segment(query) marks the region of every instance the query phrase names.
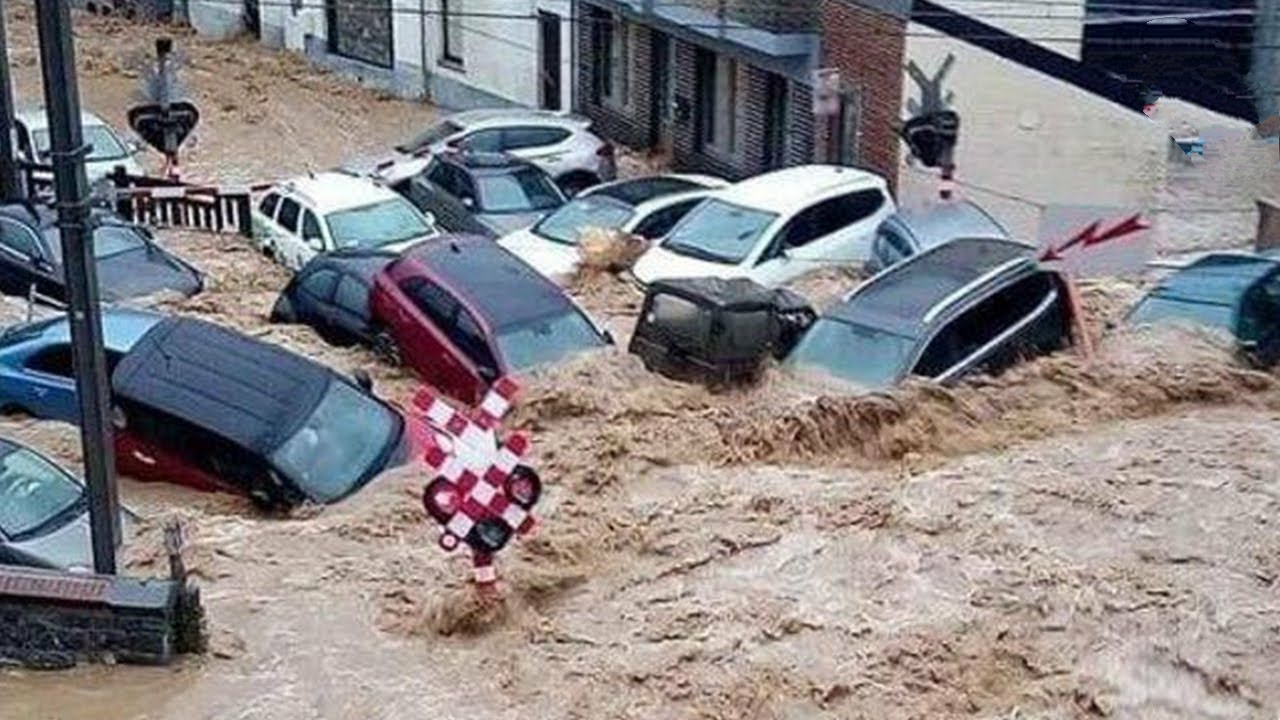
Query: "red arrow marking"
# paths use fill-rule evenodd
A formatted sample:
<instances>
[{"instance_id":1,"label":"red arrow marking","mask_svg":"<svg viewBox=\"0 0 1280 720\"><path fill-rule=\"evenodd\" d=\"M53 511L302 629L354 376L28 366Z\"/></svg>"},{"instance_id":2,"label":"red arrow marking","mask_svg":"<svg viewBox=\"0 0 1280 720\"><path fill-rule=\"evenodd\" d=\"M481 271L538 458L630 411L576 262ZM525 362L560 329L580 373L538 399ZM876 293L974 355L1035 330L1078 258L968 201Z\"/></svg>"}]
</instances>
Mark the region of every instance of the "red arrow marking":
<instances>
[{"instance_id":1,"label":"red arrow marking","mask_svg":"<svg viewBox=\"0 0 1280 720\"><path fill-rule=\"evenodd\" d=\"M1100 234L1096 234L1101 223L1097 220L1057 248L1049 247L1042 254L1040 260L1046 262L1060 260L1063 252L1077 245L1088 247L1094 246L1110 240L1144 230L1150 227L1146 222L1141 219L1139 214L1135 214Z\"/></svg>"}]
</instances>

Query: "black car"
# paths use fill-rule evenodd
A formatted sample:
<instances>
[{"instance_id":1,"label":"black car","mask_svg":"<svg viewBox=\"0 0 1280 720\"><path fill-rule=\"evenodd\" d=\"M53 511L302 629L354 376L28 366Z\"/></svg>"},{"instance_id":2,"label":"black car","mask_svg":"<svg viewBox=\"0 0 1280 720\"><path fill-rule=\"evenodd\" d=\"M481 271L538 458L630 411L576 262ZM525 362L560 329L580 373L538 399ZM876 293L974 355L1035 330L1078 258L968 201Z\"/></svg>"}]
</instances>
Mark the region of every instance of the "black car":
<instances>
[{"instance_id":1,"label":"black car","mask_svg":"<svg viewBox=\"0 0 1280 720\"><path fill-rule=\"evenodd\" d=\"M566 196L547 173L532 163L504 154L460 152L445 152L434 155L422 172L396 184L394 188L423 211L432 213L440 226L453 233L479 235L495 238L530 226L566 202Z\"/></svg>"},{"instance_id":2,"label":"black car","mask_svg":"<svg viewBox=\"0 0 1280 720\"><path fill-rule=\"evenodd\" d=\"M155 324L116 365L112 374L113 419L118 429L117 463L121 471L140 479L182 483L206 489L227 489L244 493L264 507L290 507L304 502L333 503L355 492L385 469L404 462L414 441L405 415L372 394L367 382L358 382L298 354L211 323L190 318L168 317Z\"/></svg>"},{"instance_id":3,"label":"black car","mask_svg":"<svg viewBox=\"0 0 1280 720\"><path fill-rule=\"evenodd\" d=\"M1064 278L1038 265L1029 246L1009 240L965 238L950 241L908 258L864 284L814 323L787 358L786 365L799 370L812 369L870 389L886 389L913 374L945 383L978 371L993 374L1026 357L1050 353L1071 344L1073 320Z\"/></svg>"},{"instance_id":4,"label":"black car","mask_svg":"<svg viewBox=\"0 0 1280 720\"><path fill-rule=\"evenodd\" d=\"M105 211L94 211L92 216L94 249L99 289L102 300L111 301L140 297L163 291L172 291L187 297L203 290L201 272L189 264L159 247L146 228L125 222ZM61 238L54 211L47 208L29 204L0 205L0 293L27 297L34 290L40 297L65 304L67 297L62 264Z\"/></svg>"},{"instance_id":5,"label":"black car","mask_svg":"<svg viewBox=\"0 0 1280 720\"><path fill-rule=\"evenodd\" d=\"M374 344L377 335L373 329L369 302L375 275L398 256L393 253L370 250L340 250L315 256L294 276L275 302L270 318L275 323L304 324L313 327L325 341L335 345Z\"/></svg>"}]
</instances>

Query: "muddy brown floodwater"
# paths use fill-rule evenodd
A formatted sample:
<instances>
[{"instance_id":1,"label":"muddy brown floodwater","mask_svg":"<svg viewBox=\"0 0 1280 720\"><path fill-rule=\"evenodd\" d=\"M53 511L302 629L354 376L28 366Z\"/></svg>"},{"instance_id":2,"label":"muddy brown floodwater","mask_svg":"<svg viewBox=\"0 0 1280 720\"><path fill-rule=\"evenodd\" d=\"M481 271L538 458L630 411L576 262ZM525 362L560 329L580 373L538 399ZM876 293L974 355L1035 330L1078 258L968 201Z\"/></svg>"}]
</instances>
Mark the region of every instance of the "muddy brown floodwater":
<instances>
[{"instance_id":1,"label":"muddy brown floodwater","mask_svg":"<svg viewBox=\"0 0 1280 720\"><path fill-rule=\"evenodd\" d=\"M442 555L417 501L424 477L393 472L342 505L268 519L237 498L123 479L123 499L148 519L125 554L131 573L163 573L159 527L174 516L188 528L187 560L207 601L212 652L170 668L90 667L59 673L0 670L0 720L233 720L481 718L751 718L1274 718L1280 711L1280 622L1275 605L1280 549L1275 539L1280 378L1239 367L1220 338L1183 329L1148 332L1112 330L1144 282L1098 280L1082 289L1101 344L1091 361L1066 353L953 388L914 384L892 395L862 396L770 369L757 386L712 392L651 375L619 347L532 377L511 424L534 431L534 460L549 484L539 531L502 557L503 600L487 602L470 593L466 560ZM432 118L430 107L385 98L243 41L216 45L182 34L187 83L205 111L198 143L185 160L191 178L267 180L378 152ZM363 350L328 347L306 328L269 326L266 314L288 276L235 238L165 231L160 240L211 274L206 294L158 307L224 323L346 371L369 368L382 394L407 399L416 383ZM162 30L76 16L85 105L119 123L136 89L136 66ZM598 274L578 280L572 291L625 342L642 299L630 282ZM80 443L73 427L45 421L4 417L0 431L78 467ZM30 4L6 3L20 96L38 94ZM861 280L855 272L823 271L796 284L816 304L828 303ZM22 303L5 302L4 320L21 318Z\"/></svg>"}]
</instances>

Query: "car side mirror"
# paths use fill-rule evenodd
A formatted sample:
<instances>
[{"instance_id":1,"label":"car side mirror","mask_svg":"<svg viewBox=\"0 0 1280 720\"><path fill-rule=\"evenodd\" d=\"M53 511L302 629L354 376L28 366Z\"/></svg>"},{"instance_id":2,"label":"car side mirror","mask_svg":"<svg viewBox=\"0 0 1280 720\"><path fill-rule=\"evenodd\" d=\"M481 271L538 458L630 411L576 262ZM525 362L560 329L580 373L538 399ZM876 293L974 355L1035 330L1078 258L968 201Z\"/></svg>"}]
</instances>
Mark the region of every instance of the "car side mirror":
<instances>
[{"instance_id":1,"label":"car side mirror","mask_svg":"<svg viewBox=\"0 0 1280 720\"><path fill-rule=\"evenodd\" d=\"M136 140L129 140L125 142L125 148L128 155L136 155L142 151L142 145Z\"/></svg>"},{"instance_id":2,"label":"car side mirror","mask_svg":"<svg viewBox=\"0 0 1280 720\"><path fill-rule=\"evenodd\" d=\"M368 372L362 368L358 368L352 371L352 378L357 386L366 393L372 393L373 389L373 382L372 378Z\"/></svg>"},{"instance_id":3,"label":"car side mirror","mask_svg":"<svg viewBox=\"0 0 1280 720\"><path fill-rule=\"evenodd\" d=\"M468 209L474 209L475 205L475 199L471 197L462 197L461 200L462 205Z\"/></svg>"},{"instance_id":4,"label":"car side mirror","mask_svg":"<svg viewBox=\"0 0 1280 720\"><path fill-rule=\"evenodd\" d=\"M305 240L307 246L313 250L318 252L323 251L323 243L322 239L313 237Z\"/></svg>"}]
</instances>

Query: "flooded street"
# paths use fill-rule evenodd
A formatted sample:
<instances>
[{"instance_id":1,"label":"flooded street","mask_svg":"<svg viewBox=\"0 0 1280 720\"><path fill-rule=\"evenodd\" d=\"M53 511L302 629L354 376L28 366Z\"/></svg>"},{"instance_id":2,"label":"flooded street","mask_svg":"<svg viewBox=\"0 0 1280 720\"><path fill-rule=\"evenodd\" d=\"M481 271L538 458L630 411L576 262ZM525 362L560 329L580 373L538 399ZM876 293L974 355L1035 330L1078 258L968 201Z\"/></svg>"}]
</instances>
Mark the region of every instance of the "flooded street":
<instances>
[{"instance_id":1,"label":"flooded street","mask_svg":"<svg viewBox=\"0 0 1280 720\"><path fill-rule=\"evenodd\" d=\"M1279 542L1280 376L1242 368L1220 337L1183 329L1147 333L1111 328L1150 278L1087 282L1083 293L1101 343L1094 359L1067 352L951 388L915 383L891 395L857 396L798 380L773 367L756 387L715 392L649 374L624 348L642 297L629 281L599 275L580 279L573 293L618 335L621 345L531 378L510 424L533 432L533 461L548 484L537 533L500 557L501 601L475 596L466 558L444 556L420 503L424 475L410 468L391 473L337 506L265 518L247 500L124 479L122 500L146 519L124 556L131 574L163 575L162 525L178 517L187 531L186 561L202 589L211 637L210 653L169 668L87 667L59 673L0 669L0 720L328 720L693 718L1034 718L1271 719L1280 714ZM246 42L214 44L183 36L186 81L206 114L183 168L192 179L234 182L278 178L378 152L431 121L431 107L380 97ZM208 292L161 308L223 323L345 371L368 369L380 395L405 402L418 386L405 371L384 366L368 351L327 346L308 328L271 326L267 314L288 276L237 237L159 231L160 242L208 272ZM136 66L161 30L78 16L84 105L119 125L136 89ZM48 421L0 417L0 432L78 468L79 442L73 427ZM20 98L39 97L30 4L6 3ZM796 284L820 305L861 281L859 273L827 272ZM1216 179L1204 192L1228 194Z\"/></svg>"}]
</instances>

